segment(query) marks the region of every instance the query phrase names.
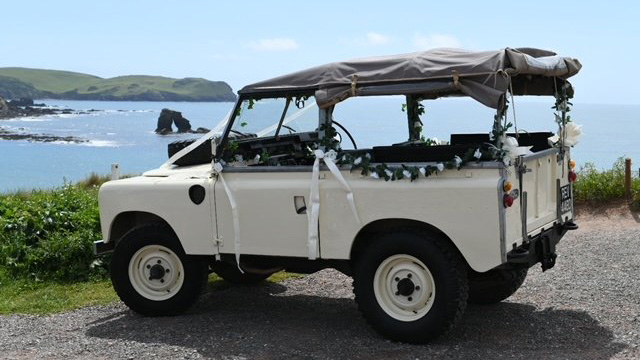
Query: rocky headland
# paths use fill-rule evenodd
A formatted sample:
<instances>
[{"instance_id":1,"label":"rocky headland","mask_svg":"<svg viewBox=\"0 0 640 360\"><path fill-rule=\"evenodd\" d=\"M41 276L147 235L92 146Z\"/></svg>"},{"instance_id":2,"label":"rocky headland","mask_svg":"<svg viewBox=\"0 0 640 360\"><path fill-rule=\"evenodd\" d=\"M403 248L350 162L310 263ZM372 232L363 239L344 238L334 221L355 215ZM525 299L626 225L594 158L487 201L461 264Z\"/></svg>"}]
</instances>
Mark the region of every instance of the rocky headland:
<instances>
[{"instance_id":1,"label":"rocky headland","mask_svg":"<svg viewBox=\"0 0 640 360\"><path fill-rule=\"evenodd\" d=\"M0 121L3 120L27 117L33 117L49 115L70 114L82 114L99 110L80 111L66 108L51 108L42 103L38 104L29 98L22 98L8 101L0 96ZM16 131L0 126L0 140L21 140L41 142L62 142L83 143L88 142L88 140L72 136L59 136L47 134L33 134L21 131Z\"/></svg>"}]
</instances>

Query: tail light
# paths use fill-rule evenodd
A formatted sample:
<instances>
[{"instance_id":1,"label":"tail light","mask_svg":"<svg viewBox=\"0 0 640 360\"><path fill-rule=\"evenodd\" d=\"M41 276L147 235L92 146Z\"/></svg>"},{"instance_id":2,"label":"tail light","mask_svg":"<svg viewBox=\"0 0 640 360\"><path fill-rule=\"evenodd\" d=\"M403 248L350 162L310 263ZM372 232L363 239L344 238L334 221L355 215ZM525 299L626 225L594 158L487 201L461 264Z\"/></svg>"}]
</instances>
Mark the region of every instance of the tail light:
<instances>
[{"instance_id":1,"label":"tail light","mask_svg":"<svg viewBox=\"0 0 640 360\"><path fill-rule=\"evenodd\" d=\"M511 207L513 204L515 199L514 198L514 197L509 194L505 194L503 198L503 203L505 208Z\"/></svg>"},{"instance_id":2,"label":"tail light","mask_svg":"<svg viewBox=\"0 0 640 360\"><path fill-rule=\"evenodd\" d=\"M577 181L577 173L575 173L572 169L568 174L568 181L572 183Z\"/></svg>"},{"instance_id":3,"label":"tail light","mask_svg":"<svg viewBox=\"0 0 640 360\"><path fill-rule=\"evenodd\" d=\"M510 192L512 190L513 186L513 184L509 181L505 180L503 183L503 191L506 193Z\"/></svg>"}]
</instances>

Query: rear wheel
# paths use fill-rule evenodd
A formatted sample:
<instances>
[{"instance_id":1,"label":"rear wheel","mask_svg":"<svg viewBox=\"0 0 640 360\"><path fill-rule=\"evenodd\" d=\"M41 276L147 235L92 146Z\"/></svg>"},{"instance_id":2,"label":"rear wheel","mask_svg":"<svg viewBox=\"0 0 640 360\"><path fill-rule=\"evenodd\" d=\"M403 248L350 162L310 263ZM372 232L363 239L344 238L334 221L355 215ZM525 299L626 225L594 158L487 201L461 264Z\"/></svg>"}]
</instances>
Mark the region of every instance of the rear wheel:
<instances>
[{"instance_id":1,"label":"rear wheel","mask_svg":"<svg viewBox=\"0 0 640 360\"><path fill-rule=\"evenodd\" d=\"M472 271L469 274L469 297L468 302L475 304L492 304L497 303L506 299L515 293L521 286L525 280L528 270L529 269L494 269L484 273L480 273Z\"/></svg>"},{"instance_id":2,"label":"rear wheel","mask_svg":"<svg viewBox=\"0 0 640 360\"><path fill-rule=\"evenodd\" d=\"M449 243L435 236L411 230L380 235L365 250L358 254L354 268L354 290L359 309L367 320L379 333L393 340L414 343L424 343L448 331L461 317L466 306L467 296L467 282L465 266L461 257Z\"/></svg>"},{"instance_id":3,"label":"rear wheel","mask_svg":"<svg viewBox=\"0 0 640 360\"><path fill-rule=\"evenodd\" d=\"M144 315L173 315L184 311L195 302L206 281L208 272L206 262L196 257L186 255L179 242L171 230L161 226L151 225L145 225L133 229L123 236L114 251L111 264L111 278L115 291L123 302L133 310Z\"/></svg>"}]
</instances>

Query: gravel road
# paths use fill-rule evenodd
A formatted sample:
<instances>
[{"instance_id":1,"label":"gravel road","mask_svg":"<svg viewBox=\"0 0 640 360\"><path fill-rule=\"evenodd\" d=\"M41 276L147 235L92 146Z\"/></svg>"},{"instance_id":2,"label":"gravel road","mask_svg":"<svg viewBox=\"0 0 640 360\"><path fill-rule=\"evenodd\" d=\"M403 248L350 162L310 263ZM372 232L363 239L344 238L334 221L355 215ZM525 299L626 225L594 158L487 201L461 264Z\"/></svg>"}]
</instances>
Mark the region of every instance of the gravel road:
<instances>
[{"instance_id":1,"label":"gravel road","mask_svg":"<svg viewBox=\"0 0 640 360\"><path fill-rule=\"evenodd\" d=\"M414 359L418 358L471 359L515 358L522 359L640 359L640 226L634 219L616 220L586 217L580 221L581 228L567 235L559 246L558 265L543 274L538 267L532 268L524 285L516 294L503 303L487 306L469 306L461 322L452 332L429 345L418 346L393 343L382 338L369 328L359 313L353 300L350 279L333 270L327 270L298 279L291 279L279 284L266 284L250 287L217 287L208 291L191 311L181 317L147 318L136 315L119 303L108 306L83 308L76 311L49 316L0 315L0 357L14 359L67 359L84 358L107 359L159 358L274 359L290 358L299 359Z\"/></svg>"}]
</instances>

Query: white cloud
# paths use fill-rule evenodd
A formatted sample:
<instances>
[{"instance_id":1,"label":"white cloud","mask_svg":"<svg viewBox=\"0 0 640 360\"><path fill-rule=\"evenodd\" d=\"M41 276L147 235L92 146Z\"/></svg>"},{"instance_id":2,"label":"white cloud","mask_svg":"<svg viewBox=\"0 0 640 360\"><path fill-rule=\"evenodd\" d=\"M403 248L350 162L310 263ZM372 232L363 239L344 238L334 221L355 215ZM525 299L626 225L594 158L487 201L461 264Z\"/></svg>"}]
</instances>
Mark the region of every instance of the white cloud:
<instances>
[{"instance_id":1,"label":"white cloud","mask_svg":"<svg viewBox=\"0 0 640 360\"><path fill-rule=\"evenodd\" d=\"M297 42L293 39L287 38L272 38L270 39L262 39L249 43L248 46L255 51L288 51L297 49L299 46Z\"/></svg>"},{"instance_id":2,"label":"white cloud","mask_svg":"<svg viewBox=\"0 0 640 360\"><path fill-rule=\"evenodd\" d=\"M374 46L379 45L383 45L388 44L391 40L391 38L385 35L373 32L370 32L366 34L366 44Z\"/></svg>"},{"instance_id":3,"label":"white cloud","mask_svg":"<svg viewBox=\"0 0 640 360\"><path fill-rule=\"evenodd\" d=\"M416 49L423 50L427 50L427 49L444 47L449 48L460 48L461 44L459 40L453 36L449 35L441 34L430 34L424 35L420 33L415 33L413 40L413 44Z\"/></svg>"}]
</instances>

